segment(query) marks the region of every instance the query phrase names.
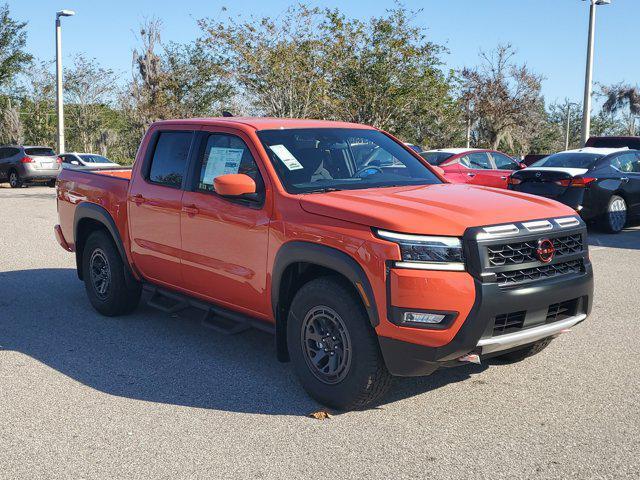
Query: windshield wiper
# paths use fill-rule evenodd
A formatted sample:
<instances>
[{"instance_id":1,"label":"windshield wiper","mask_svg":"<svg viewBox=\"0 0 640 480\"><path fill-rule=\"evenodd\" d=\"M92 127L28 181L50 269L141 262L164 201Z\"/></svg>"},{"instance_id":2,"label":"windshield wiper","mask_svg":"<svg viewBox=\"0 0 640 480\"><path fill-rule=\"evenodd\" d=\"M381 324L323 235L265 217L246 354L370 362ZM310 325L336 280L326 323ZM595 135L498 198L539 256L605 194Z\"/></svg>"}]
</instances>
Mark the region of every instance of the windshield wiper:
<instances>
[{"instance_id":1,"label":"windshield wiper","mask_svg":"<svg viewBox=\"0 0 640 480\"><path fill-rule=\"evenodd\" d=\"M301 193L324 193L337 191L341 191L344 189L333 187L323 187L325 188L321 188L310 190L308 190Z\"/></svg>"}]
</instances>

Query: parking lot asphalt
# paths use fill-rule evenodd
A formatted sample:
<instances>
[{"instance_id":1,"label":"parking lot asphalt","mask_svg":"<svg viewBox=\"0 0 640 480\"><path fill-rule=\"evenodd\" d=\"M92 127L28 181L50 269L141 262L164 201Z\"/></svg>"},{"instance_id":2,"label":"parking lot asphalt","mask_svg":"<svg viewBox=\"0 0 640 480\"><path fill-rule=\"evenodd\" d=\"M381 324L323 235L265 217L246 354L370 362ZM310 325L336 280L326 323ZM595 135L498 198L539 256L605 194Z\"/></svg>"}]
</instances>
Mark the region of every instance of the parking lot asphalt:
<instances>
[{"instance_id":1,"label":"parking lot asphalt","mask_svg":"<svg viewBox=\"0 0 640 480\"><path fill-rule=\"evenodd\" d=\"M616 236L594 233L590 239L596 286L593 312L586 322L554 341L542 354L513 365L494 363L438 371L428 378L398 379L382 407L340 414L322 422L307 416L321 407L308 398L296 380L290 365L277 363L271 336L255 330L227 337L202 327L194 317L168 315L143 306L126 318L103 318L93 311L75 274L74 257L57 246L52 229L57 220L54 190L43 186L13 190L0 187L0 478L259 478L263 479L306 478L340 479L363 478L529 479L534 478L640 478L640 227L631 228Z\"/></svg>"}]
</instances>

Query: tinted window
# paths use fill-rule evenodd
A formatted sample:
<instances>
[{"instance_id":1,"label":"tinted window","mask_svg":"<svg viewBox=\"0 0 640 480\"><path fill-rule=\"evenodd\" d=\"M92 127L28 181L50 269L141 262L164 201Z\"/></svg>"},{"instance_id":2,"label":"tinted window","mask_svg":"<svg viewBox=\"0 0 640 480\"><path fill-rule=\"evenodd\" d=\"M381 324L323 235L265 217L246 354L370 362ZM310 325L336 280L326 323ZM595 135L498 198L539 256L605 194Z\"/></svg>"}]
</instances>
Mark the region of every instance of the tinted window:
<instances>
[{"instance_id":1,"label":"tinted window","mask_svg":"<svg viewBox=\"0 0 640 480\"><path fill-rule=\"evenodd\" d=\"M445 152L423 152L419 154L429 163L436 166L439 165L452 156L453 154Z\"/></svg>"},{"instance_id":2,"label":"tinted window","mask_svg":"<svg viewBox=\"0 0 640 480\"><path fill-rule=\"evenodd\" d=\"M635 153L626 153L616 157L611 160L611 165L615 168L622 172L629 173L635 173L640 172L640 156Z\"/></svg>"},{"instance_id":3,"label":"tinted window","mask_svg":"<svg viewBox=\"0 0 640 480\"><path fill-rule=\"evenodd\" d=\"M465 155L459 159L460 164L472 169L492 169L487 153L483 152L478 152Z\"/></svg>"},{"instance_id":4,"label":"tinted window","mask_svg":"<svg viewBox=\"0 0 640 480\"><path fill-rule=\"evenodd\" d=\"M263 182L256 163L253 158L248 147L243 140L236 136L224 134L214 134L209 136L204 152L197 189L207 191L213 191L214 179L219 176L229 174L244 174L249 176L255 181L258 193L263 190Z\"/></svg>"},{"instance_id":5,"label":"tinted window","mask_svg":"<svg viewBox=\"0 0 640 480\"><path fill-rule=\"evenodd\" d=\"M505 155L498 153L493 153L492 151L491 155L494 160L497 169L506 170L518 170L519 166L513 159Z\"/></svg>"},{"instance_id":6,"label":"tinted window","mask_svg":"<svg viewBox=\"0 0 640 480\"><path fill-rule=\"evenodd\" d=\"M339 189L359 189L392 186L433 184L441 182L424 164L396 142L381 132L367 129L329 128L314 128L312 129L289 129L260 131L258 134L283 185L290 193L305 193Z\"/></svg>"},{"instance_id":7,"label":"tinted window","mask_svg":"<svg viewBox=\"0 0 640 480\"><path fill-rule=\"evenodd\" d=\"M602 158L604 155L599 154L576 152L564 152L551 155L532 164L531 167L550 167L573 168L579 168L588 169L592 167L598 159Z\"/></svg>"},{"instance_id":8,"label":"tinted window","mask_svg":"<svg viewBox=\"0 0 640 480\"><path fill-rule=\"evenodd\" d=\"M20 152L20 150L16 148L2 148L4 149L0 149L0 159L12 157Z\"/></svg>"},{"instance_id":9,"label":"tinted window","mask_svg":"<svg viewBox=\"0 0 640 480\"><path fill-rule=\"evenodd\" d=\"M26 155L33 156L54 156L56 155L52 148L48 148L38 147L35 147L31 148L25 148L25 151Z\"/></svg>"},{"instance_id":10,"label":"tinted window","mask_svg":"<svg viewBox=\"0 0 640 480\"><path fill-rule=\"evenodd\" d=\"M192 132L163 132L159 136L153 156L149 172L149 181L174 187L180 187L185 173L190 145L192 137Z\"/></svg>"},{"instance_id":11,"label":"tinted window","mask_svg":"<svg viewBox=\"0 0 640 480\"><path fill-rule=\"evenodd\" d=\"M640 137L592 137L587 141L586 146L590 147L601 148L622 148L626 147L632 149L640 149Z\"/></svg>"}]
</instances>

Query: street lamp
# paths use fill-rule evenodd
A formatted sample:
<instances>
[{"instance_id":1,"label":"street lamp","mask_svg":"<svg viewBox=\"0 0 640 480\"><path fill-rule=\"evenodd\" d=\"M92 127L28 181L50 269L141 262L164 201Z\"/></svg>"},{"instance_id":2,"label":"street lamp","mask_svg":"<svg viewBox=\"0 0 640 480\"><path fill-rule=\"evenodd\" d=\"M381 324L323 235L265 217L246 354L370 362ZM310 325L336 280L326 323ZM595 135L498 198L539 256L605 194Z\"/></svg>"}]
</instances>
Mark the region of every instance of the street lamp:
<instances>
[{"instance_id":1,"label":"street lamp","mask_svg":"<svg viewBox=\"0 0 640 480\"><path fill-rule=\"evenodd\" d=\"M593 63L593 54L595 27L595 22L596 6L610 4L612 0L586 0L590 2L590 12L589 25L585 82L583 107L582 130L581 141L584 146L590 134L590 124L592 85Z\"/></svg>"},{"instance_id":2,"label":"street lamp","mask_svg":"<svg viewBox=\"0 0 640 480\"><path fill-rule=\"evenodd\" d=\"M75 15L75 12L71 10L61 10L56 13L55 32L56 30L56 60L57 114L58 120L57 125L58 153L64 153L65 148L64 131L63 92L62 60L61 45L61 22L60 17L67 17Z\"/></svg>"},{"instance_id":3,"label":"street lamp","mask_svg":"<svg viewBox=\"0 0 640 480\"><path fill-rule=\"evenodd\" d=\"M578 104L570 102L567 99L566 105L567 109L566 114L566 122L565 145L565 151L569 149L570 135L570 131L571 119L570 121L571 108L572 106L576 106Z\"/></svg>"}]
</instances>

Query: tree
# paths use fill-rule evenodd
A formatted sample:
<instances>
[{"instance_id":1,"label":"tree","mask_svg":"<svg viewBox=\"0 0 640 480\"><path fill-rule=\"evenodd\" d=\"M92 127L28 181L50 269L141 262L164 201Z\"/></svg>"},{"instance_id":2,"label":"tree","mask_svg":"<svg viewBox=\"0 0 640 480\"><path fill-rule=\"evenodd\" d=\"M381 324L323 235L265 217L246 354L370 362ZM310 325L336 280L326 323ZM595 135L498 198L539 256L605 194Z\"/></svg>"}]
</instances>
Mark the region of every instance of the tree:
<instances>
[{"instance_id":1,"label":"tree","mask_svg":"<svg viewBox=\"0 0 640 480\"><path fill-rule=\"evenodd\" d=\"M523 134L530 138L534 137L536 133L533 129L540 128L544 112L544 103L541 93L541 85L542 77L531 72L526 66L513 63L515 52L510 45L496 47L496 51L490 54L483 52L480 55L482 63L479 67L463 69L460 74L463 89L468 96L468 100L473 106L473 115L476 119L476 137L478 145L485 145L497 149L503 141L513 150L514 141ZM525 125L529 130L525 131Z\"/></svg>"},{"instance_id":2,"label":"tree","mask_svg":"<svg viewBox=\"0 0 640 480\"><path fill-rule=\"evenodd\" d=\"M11 99L10 101L9 99L7 107L4 108L0 115L0 143L13 144L18 144L23 142L23 130L18 108L12 105Z\"/></svg>"},{"instance_id":3,"label":"tree","mask_svg":"<svg viewBox=\"0 0 640 480\"><path fill-rule=\"evenodd\" d=\"M26 22L20 22L13 20L10 16L9 8L6 4L0 8L0 89L12 83L16 76L22 72L32 60L32 56L24 51L26 44Z\"/></svg>"},{"instance_id":4,"label":"tree","mask_svg":"<svg viewBox=\"0 0 640 480\"><path fill-rule=\"evenodd\" d=\"M632 136L636 135L637 129L637 121L640 116L640 88L620 83L612 86L601 86L601 94L606 99L602 109L605 114L609 114L614 118L620 113L623 123L625 126L625 133Z\"/></svg>"},{"instance_id":5,"label":"tree","mask_svg":"<svg viewBox=\"0 0 640 480\"><path fill-rule=\"evenodd\" d=\"M21 100L21 112L24 129L24 138L29 143L39 145L55 145L57 123L55 105L55 77L51 71L51 62L40 62L35 65L27 79L27 83L25 87L25 93Z\"/></svg>"},{"instance_id":6,"label":"tree","mask_svg":"<svg viewBox=\"0 0 640 480\"><path fill-rule=\"evenodd\" d=\"M74 60L72 67L66 71L64 81L64 89L66 100L65 117L68 134L70 151L77 150L88 152L100 151L105 152L109 143L115 140L113 132L105 121L104 112L113 101L116 91L117 77L112 70L101 67L94 59L89 59L82 55L77 55Z\"/></svg>"}]
</instances>

